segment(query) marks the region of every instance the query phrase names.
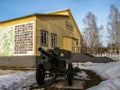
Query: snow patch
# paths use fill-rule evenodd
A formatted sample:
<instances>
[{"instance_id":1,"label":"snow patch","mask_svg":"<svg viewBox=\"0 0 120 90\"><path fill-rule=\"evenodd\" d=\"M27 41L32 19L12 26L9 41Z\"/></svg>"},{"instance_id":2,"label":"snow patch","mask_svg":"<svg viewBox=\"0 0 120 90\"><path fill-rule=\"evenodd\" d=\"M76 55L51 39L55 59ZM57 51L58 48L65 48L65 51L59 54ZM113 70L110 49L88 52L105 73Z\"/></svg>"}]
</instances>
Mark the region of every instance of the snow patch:
<instances>
[{"instance_id":1,"label":"snow patch","mask_svg":"<svg viewBox=\"0 0 120 90\"><path fill-rule=\"evenodd\" d=\"M102 81L99 85L92 87L86 90L120 90L120 61L116 62L106 63L94 63L96 64L92 63L85 63L79 64L79 68L84 69L92 70L93 71L100 75L105 81Z\"/></svg>"},{"instance_id":2,"label":"snow patch","mask_svg":"<svg viewBox=\"0 0 120 90\"><path fill-rule=\"evenodd\" d=\"M0 75L0 90L15 90L19 88L19 90L23 90L21 89L24 88L36 82L35 79L35 71L16 71L10 70L5 72L8 74ZM11 73L12 72L14 73Z\"/></svg>"},{"instance_id":3,"label":"snow patch","mask_svg":"<svg viewBox=\"0 0 120 90\"><path fill-rule=\"evenodd\" d=\"M99 85L92 87L86 90L120 90L120 61L116 62L106 63L90 63L92 62L85 63L77 63L77 64L75 63L72 65L77 66L82 69L86 69L91 70L95 72L101 76L105 81L102 81ZM29 86L33 85L32 84L36 83L35 75L35 71L23 71L7 70L0 70L0 90L29 90ZM78 78L85 76L84 77L84 78L89 77L83 72L81 73L77 73ZM48 78L44 79L47 80L47 79Z\"/></svg>"}]
</instances>

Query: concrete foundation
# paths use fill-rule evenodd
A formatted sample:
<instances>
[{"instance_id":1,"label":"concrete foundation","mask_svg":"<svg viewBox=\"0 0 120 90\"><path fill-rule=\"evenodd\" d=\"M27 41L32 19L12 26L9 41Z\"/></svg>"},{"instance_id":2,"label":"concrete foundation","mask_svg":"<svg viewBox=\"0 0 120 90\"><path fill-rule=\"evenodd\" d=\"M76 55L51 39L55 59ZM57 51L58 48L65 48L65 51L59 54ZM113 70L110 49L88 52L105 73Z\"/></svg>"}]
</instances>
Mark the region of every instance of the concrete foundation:
<instances>
[{"instance_id":1,"label":"concrete foundation","mask_svg":"<svg viewBox=\"0 0 120 90\"><path fill-rule=\"evenodd\" d=\"M3 56L5 57L0 57L0 66L3 67L20 67L23 68L21 67L26 68L32 68L36 67L36 56Z\"/></svg>"},{"instance_id":2,"label":"concrete foundation","mask_svg":"<svg viewBox=\"0 0 120 90\"><path fill-rule=\"evenodd\" d=\"M64 81L59 81L56 85L55 87L60 89L64 89L67 90L65 89L70 90L68 89L73 90L83 90L84 89L85 81L75 80L73 80L73 85L71 86L69 86L67 80L62 80Z\"/></svg>"}]
</instances>

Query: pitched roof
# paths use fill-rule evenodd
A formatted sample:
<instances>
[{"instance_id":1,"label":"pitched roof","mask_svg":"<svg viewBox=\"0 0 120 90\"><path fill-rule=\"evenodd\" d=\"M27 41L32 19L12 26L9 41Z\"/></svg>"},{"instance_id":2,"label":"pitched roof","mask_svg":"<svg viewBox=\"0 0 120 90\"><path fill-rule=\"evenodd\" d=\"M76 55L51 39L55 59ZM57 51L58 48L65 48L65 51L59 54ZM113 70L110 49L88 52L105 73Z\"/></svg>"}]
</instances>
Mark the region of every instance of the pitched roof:
<instances>
[{"instance_id":1,"label":"pitched roof","mask_svg":"<svg viewBox=\"0 0 120 90\"><path fill-rule=\"evenodd\" d=\"M19 17L7 20L1 21L0 22L1 23L7 22L10 21L19 19L27 17L35 16L40 15L45 15L43 16L47 15L45 16L49 15L53 16L51 15L62 16L69 16L72 20L74 23L76 27L79 31L80 37L81 35L80 31L78 27L72 14L69 8L65 8L67 9L58 10L50 12L44 13L37 13L31 14L24 16Z\"/></svg>"}]
</instances>

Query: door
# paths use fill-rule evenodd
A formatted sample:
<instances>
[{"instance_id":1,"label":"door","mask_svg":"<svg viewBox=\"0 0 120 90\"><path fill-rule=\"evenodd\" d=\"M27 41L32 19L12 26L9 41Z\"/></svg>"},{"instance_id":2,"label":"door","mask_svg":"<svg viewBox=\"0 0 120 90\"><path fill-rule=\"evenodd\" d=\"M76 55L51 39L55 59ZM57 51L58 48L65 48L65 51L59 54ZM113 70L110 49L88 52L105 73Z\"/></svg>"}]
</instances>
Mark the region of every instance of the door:
<instances>
[{"instance_id":1,"label":"door","mask_svg":"<svg viewBox=\"0 0 120 90\"><path fill-rule=\"evenodd\" d=\"M63 49L72 51L72 38L68 37L63 37Z\"/></svg>"}]
</instances>

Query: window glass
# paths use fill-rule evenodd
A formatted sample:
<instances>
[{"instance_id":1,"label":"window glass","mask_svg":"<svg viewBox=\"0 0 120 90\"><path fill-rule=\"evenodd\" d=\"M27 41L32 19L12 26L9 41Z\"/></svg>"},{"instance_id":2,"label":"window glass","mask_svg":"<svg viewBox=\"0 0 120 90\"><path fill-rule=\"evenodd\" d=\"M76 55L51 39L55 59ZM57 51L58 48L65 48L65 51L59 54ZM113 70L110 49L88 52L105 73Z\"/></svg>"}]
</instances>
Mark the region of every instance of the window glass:
<instances>
[{"instance_id":1,"label":"window glass","mask_svg":"<svg viewBox=\"0 0 120 90\"><path fill-rule=\"evenodd\" d=\"M57 47L57 35L53 33L51 33L51 47Z\"/></svg>"},{"instance_id":2,"label":"window glass","mask_svg":"<svg viewBox=\"0 0 120 90\"><path fill-rule=\"evenodd\" d=\"M48 31L44 30L41 30L41 36L40 41L41 39L41 45L43 46L47 46L48 44Z\"/></svg>"}]
</instances>

